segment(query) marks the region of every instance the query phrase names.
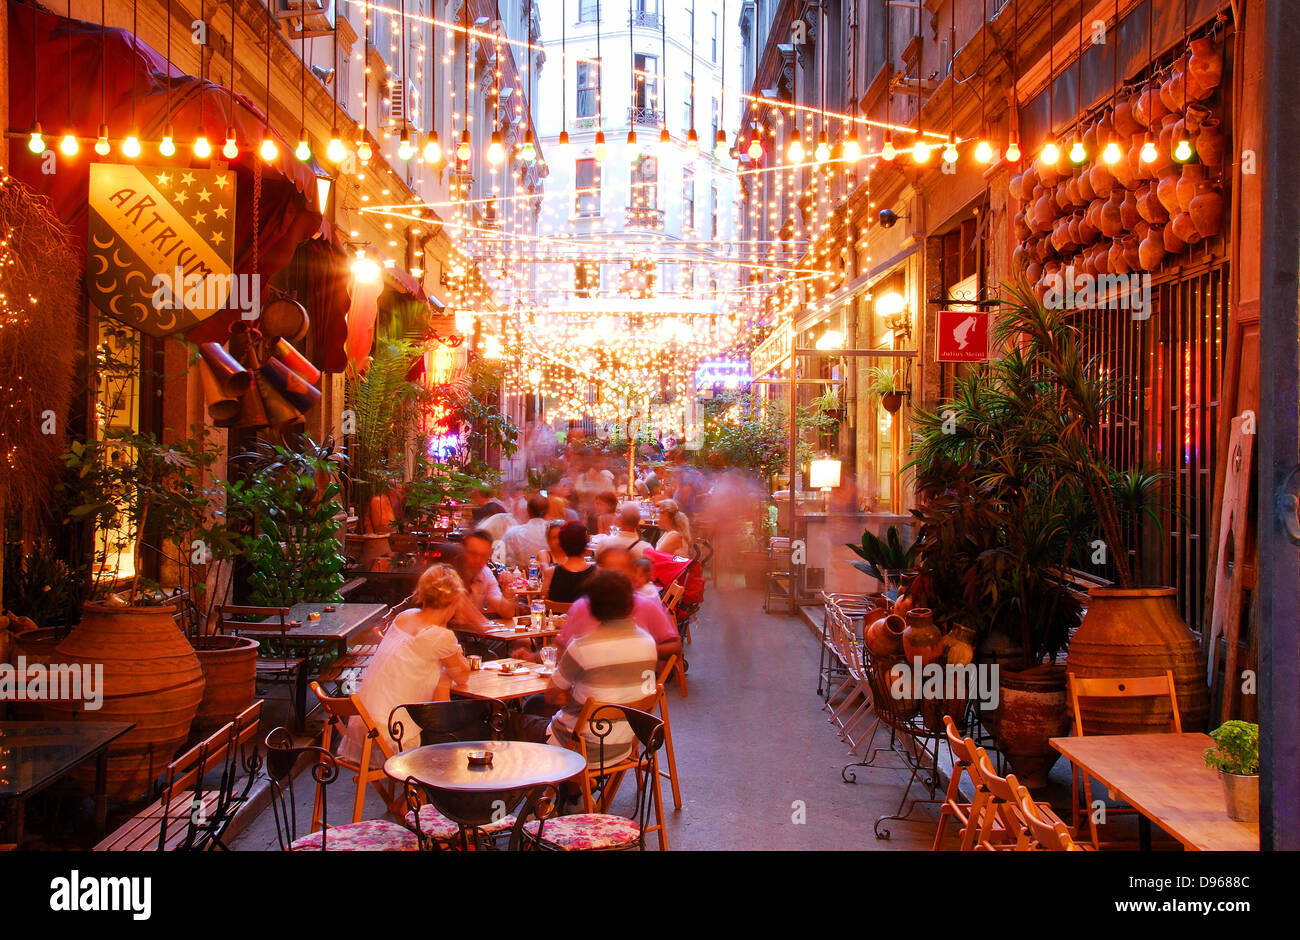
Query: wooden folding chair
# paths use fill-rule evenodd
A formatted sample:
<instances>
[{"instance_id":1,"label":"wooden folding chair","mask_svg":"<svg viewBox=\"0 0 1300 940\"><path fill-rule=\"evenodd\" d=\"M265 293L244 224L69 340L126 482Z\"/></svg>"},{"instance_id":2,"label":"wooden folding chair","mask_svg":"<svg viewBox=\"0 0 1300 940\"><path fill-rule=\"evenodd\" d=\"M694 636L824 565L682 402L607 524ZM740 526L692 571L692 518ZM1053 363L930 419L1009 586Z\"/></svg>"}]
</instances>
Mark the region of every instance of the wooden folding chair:
<instances>
[{"instance_id":1,"label":"wooden folding chair","mask_svg":"<svg viewBox=\"0 0 1300 940\"><path fill-rule=\"evenodd\" d=\"M336 762L339 766L354 772L356 781L353 823L362 821L367 783L373 785L390 811L396 813L404 803L404 796L380 767L371 767L373 751L376 745L385 761L396 753L386 736L376 725L358 695L328 696L318 682L311 682L311 688L326 714L326 722L322 730L320 747L329 752L334 753L333 732L337 729L341 741L350 718L357 717L362 723L366 732L362 742L360 758L354 759L338 756ZM323 807L318 799L313 811L311 832L315 832L320 824Z\"/></svg>"},{"instance_id":2,"label":"wooden folding chair","mask_svg":"<svg viewBox=\"0 0 1300 940\"><path fill-rule=\"evenodd\" d=\"M592 697L585 703L575 723L569 747L582 755L587 762L582 772L573 779L578 783L584 813L607 813L624 775L629 771L638 772L641 765L635 748L622 760L606 762L602 753L598 763L592 764L583 732L591 725L593 713L605 706L622 709L625 705L598 701ZM650 713L664 696L663 686L657 683L655 693L636 702L627 703L625 707ZM647 787L652 783L656 806L663 807L660 775L656 771L654 781L646 781ZM609 733L608 729L592 726L592 735L603 742ZM660 846L664 849L666 842L660 814Z\"/></svg>"},{"instance_id":3,"label":"wooden folding chair","mask_svg":"<svg viewBox=\"0 0 1300 940\"><path fill-rule=\"evenodd\" d=\"M677 655L673 654L666 662L658 678L657 690L659 693L656 700L659 716L664 723L665 751L667 756L668 770L659 769L660 776L667 776L670 780L675 810L680 810L682 806L680 794L679 781L672 740L671 727L665 690L667 679L679 665Z\"/></svg>"},{"instance_id":4,"label":"wooden folding chair","mask_svg":"<svg viewBox=\"0 0 1300 940\"><path fill-rule=\"evenodd\" d=\"M1072 673L1068 676L1074 736L1086 736L1080 705L1080 699L1115 699L1168 697L1170 709L1170 732L1182 733L1174 676L1170 669L1162 676L1081 678ZM1093 806L1090 777L1077 766L1072 770L1072 828L1075 833L1081 833L1079 814L1081 808L1087 816L1091 845L1095 850L1101 847ZM1107 814L1135 814L1136 810L1126 807L1106 809ZM1125 845L1131 847L1134 843L1122 840L1105 843L1109 845ZM1080 802L1080 780L1084 794L1084 803Z\"/></svg>"},{"instance_id":5,"label":"wooden folding chair","mask_svg":"<svg viewBox=\"0 0 1300 940\"><path fill-rule=\"evenodd\" d=\"M685 592L685 583L681 581L672 581L661 595L661 600L668 611L676 620L676 611ZM684 642L688 644L692 643L689 617L680 631Z\"/></svg>"},{"instance_id":6,"label":"wooden folding chair","mask_svg":"<svg viewBox=\"0 0 1300 940\"><path fill-rule=\"evenodd\" d=\"M545 602L545 608L547 612L553 615L558 615L567 614L573 603L564 603L547 599Z\"/></svg>"},{"instance_id":7,"label":"wooden folding chair","mask_svg":"<svg viewBox=\"0 0 1300 940\"><path fill-rule=\"evenodd\" d=\"M289 635L288 617L290 607L262 607L238 605L218 605L216 616L217 632L240 636L250 636L260 641L256 666L256 677L269 682L286 684L291 688L290 711L291 724L300 731L306 719L306 657L291 655L293 643ZM274 656L267 652L270 642L278 641L279 648ZM229 620L230 617L259 618L262 622Z\"/></svg>"},{"instance_id":8,"label":"wooden folding chair","mask_svg":"<svg viewBox=\"0 0 1300 940\"><path fill-rule=\"evenodd\" d=\"M1027 789L1020 785L1016 791L1017 805L1020 815L1026 823L1028 840L1025 848L1052 851L1082 851L1090 847L1076 843L1062 820L1054 815L1048 816L1041 814L1041 804L1035 802Z\"/></svg>"},{"instance_id":9,"label":"wooden folding chair","mask_svg":"<svg viewBox=\"0 0 1300 940\"><path fill-rule=\"evenodd\" d=\"M969 826L972 830L978 825L978 835L973 848L988 851L1022 850L1028 847L1028 835L1025 822L1019 813L1016 791L1022 787L1015 775L1011 774L1004 778L998 775L992 761L984 749L977 746L973 765L987 794L978 814L972 814ZM1057 818L1046 803L1038 808L1044 817Z\"/></svg>"},{"instance_id":10,"label":"wooden folding chair","mask_svg":"<svg viewBox=\"0 0 1300 940\"><path fill-rule=\"evenodd\" d=\"M953 765L932 848L935 852L940 849L950 818L960 822L961 851L967 851L973 848L978 823L989 794L977 767L976 745L972 738L962 736L950 715L944 715L945 732L953 760ZM960 787L963 777L969 778L974 788L971 803L963 802Z\"/></svg>"}]
</instances>

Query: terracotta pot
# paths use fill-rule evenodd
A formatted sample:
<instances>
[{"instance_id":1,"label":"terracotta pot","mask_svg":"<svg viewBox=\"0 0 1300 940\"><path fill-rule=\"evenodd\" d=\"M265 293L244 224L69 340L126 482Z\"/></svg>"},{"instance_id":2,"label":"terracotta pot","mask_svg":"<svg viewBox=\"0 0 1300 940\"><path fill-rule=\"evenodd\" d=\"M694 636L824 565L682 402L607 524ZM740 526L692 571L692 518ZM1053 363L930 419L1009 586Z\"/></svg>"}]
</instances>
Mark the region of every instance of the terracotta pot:
<instances>
[{"instance_id":1,"label":"terracotta pot","mask_svg":"<svg viewBox=\"0 0 1300 940\"><path fill-rule=\"evenodd\" d=\"M1089 185L1097 197L1108 197L1116 184L1116 179L1110 168L1104 161L1099 160L1091 166L1088 172Z\"/></svg>"},{"instance_id":2,"label":"terracotta pot","mask_svg":"<svg viewBox=\"0 0 1300 940\"><path fill-rule=\"evenodd\" d=\"M1019 270L1024 268L1028 262L1028 251L1023 241L1016 245L1012 252L1012 264L1014 269Z\"/></svg>"},{"instance_id":3,"label":"terracotta pot","mask_svg":"<svg viewBox=\"0 0 1300 940\"><path fill-rule=\"evenodd\" d=\"M1054 201L1049 195L1042 195L1035 203L1031 223L1034 229L1040 232L1050 231L1058 211Z\"/></svg>"},{"instance_id":4,"label":"terracotta pot","mask_svg":"<svg viewBox=\"0 0 1300 940\"><path fill-rule=\"evenodd\" d=\"M1172 66L1165 80L1160 86L1160 98L1162 103L1169 112L1181 112L1184 104L1184 71L1185 57L1176 61Z\"/></svg>"},{"instance_id":5,"label":"terracotta pot","mask_svg":"<svg viewBox=\"0 0 1300 940\"><path fill-rule=\"evenodd\" d=\"M1018 201L1023 201L1023 191L1022 186L1023 178L1023 174L1018 173L1010 176L1008 183L1009 191L1012 197Z\"/></svg>"},{"instance_id":6,"label":"terracotta pot","mask_svg":"<svg viewBox=\"0 0 1300 940\"><path fill-rule=\"evenodd\" d=\"M1073 201L1069 190L1070 180L1061 180L1055 188L1054 197L1057 206L1063 213L1073 208Z\"/></svg>"},{"instance_id":7,"label":"terracotta pot","mask_svg":"<svg viewBox=\"0 0 1300 940\"><path fill-rule=\"evenodd\" d=\"M10 652L13 658L0 661L9 661L17 665L19 656L23 657L28 665L40 665L45 666L62 661L57 658L56 650L66 632L65 628L44 627L21 634L12 634L6 629L0 631L12 638ZM15 700L8 703L9 716L15 720L39 721L46 718L44 702Z\"/></svg>"},{"instance_id":8,"label":"terracotta pot","mask_svg":"<svg viewBox=\"0 0 1300 940\"><path fill-rule=\"evenodd\" d=\"M947 650L946 663L953 665L967 665L974 661L975 647L978 637L976 630L956 623L944 637L944 644Z\"/></svg>"},{"instance_id":9,"label":"terracotta pot","mask_svg":"<svg viewBox=\"0 0 1300 940\"><path fill-rule=\"evenodd\" d=\"M1092 252L1093 264L1098 274L1102 274L1111 273L1109 261L1109 243L1104 240L1093 246Z\"/></svg>"},{"instance_id":10,"label":"terracotta pot","mask_svg":"<svg viewBox=\"0 0 1300 940\"><path fill-rule=\"evenodd\" d=\"M907 624L902 636L903 651L906 660L910 665L920 658L922 666L938 661L944 654L943 634L933 622L931 608L912 608L906 615Z\"/></svg>"},{"instance_id":11,"label":"terracotta pot","mask_svg":"<svg viewBox=\"0 0 1300 940\"><path fill-rule=\"evenodd\" d=\"M1212 111L1208 106L1194 102L1190 102L1184 113L1184 119L1187 132L1193 135L1198 133L1204 120L1212 115Z\"/></svg>"},{"instance_id":12,"label":"terracotta pot","mask_svg":"<svg viewBox=\"0 0 1300 940\"><path fill-rule=\"evenodd\" d=\"M1204 165L1217 167L1222 165L1225 154L1226 142L1226 137L1222 130L1219 119L1211 117L1203 120L1195 139L1195 144L1198 158Z\"/></svg>"},{"instance_id":13,"label":"terracotta pot","mask_svg":"<svg viewBox=\"0 0 1300 940\"><path fill-rule=\"evenodd\" d=\"M1168 221L1169 215L1158 198L1155 184L1149 184L1138 191L1137 198L1138 213L1141 218L1152 223L1162 223Z\"/></svg>"},{"instance_id":14,"label":"terracotta pot","mask_svg":"<svg viewBox=\"0 0 1300 940\"><path fill-rule=\"evenodd\" d=\"M899 616L905 616L913 607L914 602L911 596L906 593L900 593L898 597L894 602L892 606L892 613Z\"/></svg>"},{"instance_id":15,"label":"terracotta pot","mask_svg":"<svg viewBox=\"0 0 1300 940\"><path fill-rule=\"evenodd\" d=\"M1121 137L1130 137L1141 132L1143 126L1133 118L1130 100L1121 100L1115 106L1111 114L1111 123L1116 134Z\"/></svg>"},{"instance_id":16,"label":"terracotta pot","mask_svg":"<svg viewBox=\"0 0 1300 940\"><path fill-rule=\"evenodd\" d=\"M1123 230L1131 230L1141 219L1138 206L1138 193L1133 190L1127 190L1120 207Z\"/></svg>"},{"instance_id":17,"label":"terracotta pot","mask_svg":"<svg viewBox=\"0 0 1300 940\"><path fill-rule=\"evenodd\" d=\"M1204 731L1210 708L1204 655L1197 641L1176 610L1174 588L1092 588L1083 623L1069 643L1069 671L1081 678L1163 675L1166 670L1173 670L1183 732ZM1080 710L1085 731L1089 734L1135 734L1167 731L1169 719L1166 700L1138 698L1111 700L1080 700Z\"/></svg>"},{"instance_id":18,"label":"terracotta pot","mask_svg":"<svg viewBox=\"0 0 1300 940\"><path fill-rule=\"evenodd\" d=\"M1224 201L1216 183L1203 181L1197 184L1196 194L1192 199L1188 210L1192 223L1203 237L1215 237L1221 233Z\"/></svg>"},{"instance_id":19,"label":"terracotta pot","mask_svg":"<svg viewBox=\"0 0 1300 940\"><path fill-rule=\"evenodd\" d=\"M1223 70L1223 57L1221 48L1208 37L1202 37L1191 41L1190 46L1191 53L1187 63L1187 92L1189 97L1199 100L1203 100L1209 97L1221 82Z\"/></svg>"},{"instance_id":20,"label":"terracotta pot","mask_svg":"<svg viewBox=\"0 0 1300 940\"><path fill-rule=\"evenodd\" d=\"M1178 211L1189 211L1192 199L1196 194L1197 184L1206 178L1204 168L1201 164L1188 164L1183 169L1179 177L1176 188L1176 197L1177 209L1170 208L1171 215Z\"/></svg>"},{"instance_id":21,"label":"terracotta pot","mask_svg":"<svg viewBox=\"0 0 1300 940\"><path fill-rule=\"evenodd\" d=\"M1100 200L1094 200L1084 212L1080 214L1078 229L1080 244L1085 245L1091 245L1100 233L1098 226L1099 211L1104 203Z\"/></svg>"},{"instance_id":22,"label":"terracotta pot","mask_svg":"<svg viewBox=\"0 0 1300 940\"><path fill-rule=\"evenodd\" d=\"M1035 161L1041 184L1046 187L1053 187L1062 179L1062 157L1058 155L1057 163L1048 164L1041 155Z\"/></svg>"},{"instance_id":23,"label":"terracotta pot","mask_svg":"<svg viewBox=\"0 0 1300 940\"><path fill-rule=\"evenodd\" d=\"M1118 188L1111 191L1110 197L1100 210L1099 217L1099 228L1102 235L1109 238L1118 237L1124 229L1121 207L1127 194L1125 190Z\"/></svg>"},{"instance_id":24,"label":"terracotta pot","mask_svg":"<svg viewBox=\"0 0 1300 940\"><path fill-rule=\"evenodd\" d=\"M1127 262L1124 249L1120 238L1114 238L1108 251L1107 262L1108 273L1121 274L1129 274L1131 269Z\"/></svg>"},{"instance_id":25,"label":"terracotta pot","mask_svg":"<svg viewBox=\"0 0 1300 940\"><path fill-rule=\"evenodd\" d=\"M1036 283L1042 276L1043 271L1041 263L1035 261L1027 265L1025 271L1026 279L1031 283Z\"/></svg>"},{"instance_id":26,"label":"terracotta pot","mask_svg":"<svg viewBox=\"0 0 1300 940\"><path fill-rule=\"evenodd\" d=\"M103 703L91 720L78 703L47 703L47 712L57 720L86 720L132 722L135 727L108 747L108 798L117 801L131 801L144 794L187 738L204 691L203 671L193 650L173 620L174 606L114 608L98 603L83 604L81 621L58 646L55 654L61 663L103 667ZM73 772L72 778L84 786L94 785L94 765Z\"/></svg>"},{"instance_id":27,"label":"terracotta pot","mask_svg":"<svg viewBox=\"0 0 1300 940\"><path fill-rule=\"evenodd\" d=\"M1170 255L1177 255L1186 250L1187 245L1175 232L1174 227L1172 222L1162 227L1162 234L1165 250Z\"/></svg>"},{"instance_id":28,"label":"terracotta pot","mask_svg":"<svg viewBox=\"0 0 1300 940\"><path fill-rule=\"evenodd\" d=\"M1139 253L1139 238L1136 234L1121 236L1120 240L1124 251L1124 258L1130 272L1141 270L1141 265Z\"/></svg>"},{"instance_id":29,"label":"terracotta pot","mask_svg":"<svg viewBox=\"0 0 1300 940\"><path fill-rule=\"evenodd\" d=\"M1036 168L1032 164L1026 168L1022 174L1022 198L1027 201L1036 197L1034 193L1035 188L1039 185L1039 176Z\"/></svg>"},{"instance_id":30,"label":"terracotta pot","mask_svg":"<svg viewBox=\"0 0 1300 940\"><path fill-rule=\"evenodd\" d=\"M1028 788L1037 789L1046 785L1048 774L1060 754L1049 744L1050 738L1065 736L1069 731L1070 721L1066 690L1066 667L1057 665L1040 665L1020 671L999 669L999 701L996 720L998 748L1004 754L1020 782Z\"/></svg>"},{"instance_id":31,"label":"terracotta pot","mask_svg":"<svg viewBox=\"0 0 1300 940\"><path fill-rule=\"evenodd\" d=\"M1031 230L1025 219L1025 214L1023 209L1016 213L1013 219L1013 229L1017 239L1022 240L1028 237L1031 232Z\"/></svg>"},{"instance_id":32,"label":"terracotta pot","mask_svg":"<svg viewBox=\"0 0 1300 940\"><path fill-rule=\"evenodd\" d=\"M1141 126L1154 130L1158 129L1163 118L1169 111L1160 99L1159 90L1153 83L1147 83L1131 100L1133 116Z\"/></svg>"},{"instance_id":33,"label":"terracotta pot","mask_svg":"<svg viewBox=\"0 0 1300 940\"><path fill-rule=\"evenodd\" d=\"M896 657L903 651L902 639L906 626L906 622L903 617L885 612L866 627L864 641L874 657L880 659Z\"/></svg>"},{"instance_id":34,"label":"terracotta pot","mask_svg":"<svg viewBox=\"0 0 1300 940\"><path fill-rule=\"evenodd\" d=\"M1169 215L1180 211L1177 189L1181 175L1176 167L1170 167L1161 175L1156 187L1156 194L1160 204Z\"/></svg>"},{"instance_id":35,"label":"terracotta pot","mask_svg":"<svg viewBox=\"0 0 1300 940\"><path fill-rule=\"evenodd\" d=\"M1163 240L1163 226L1153 224L1139 244L1139 259L1142 269L1149 271L1154 271L1161 265L1166 253Z\"/></svg>"},{"instance_id":36,"label":"terracotta pot","mask_svg":"<svg viewBox=\"0 0 1300 940\"><path fill-rule=\"evenodd\" d=\"M1170 225L1176 237L1188 245L1193 245L1198 243L1203 239L1200 233L1188 212L1180 212L1172 218Z\"/></svg>"},{"instance_id":37,"label":"terracotta pot","mask_svg":"<svg viewBox=\"0 0 1300 940\"><path fill-rule=\"evenodd\" d=\"M204 676L204 691L194 719L194 731L204 736L234 718L256 700L256 666L259 643L251 638L221 635L195 637L191 642Z\"/></svg>"}]
</instances>

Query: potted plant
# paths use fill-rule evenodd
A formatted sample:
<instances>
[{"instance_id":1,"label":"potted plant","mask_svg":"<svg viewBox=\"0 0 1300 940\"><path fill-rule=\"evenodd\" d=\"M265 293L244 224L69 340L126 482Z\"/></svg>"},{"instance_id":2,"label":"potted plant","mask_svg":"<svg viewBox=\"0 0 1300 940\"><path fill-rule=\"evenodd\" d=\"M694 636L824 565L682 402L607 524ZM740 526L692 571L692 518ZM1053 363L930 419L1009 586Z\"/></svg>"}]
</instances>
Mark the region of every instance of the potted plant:
<instances>
[{"instance_id":1,"label":"potted plant","mask_svg":"<svg viewBox=\"0 0 1300 940\"><path fill-rule=\"evenodd\" d=\"M415 471L405 488L402 523L403 530L421 535L443 527L443 522L449 515L453 505L467 500L479 483L474 477L457 469L450 464L436 461L423 452L416 459Z\"/></svg>"},{"instance_id":2,"label":"potted plant","mask_svg":"<svg viewBox=\"0 0 1300 940\"><path fill-rule=\"evenodd\" d=\"M915 540L905 547L902 542L900 531L897 526L891 525L886 531L886 535L883 540L868 529L863 529L860 545L845 543L862 560L852 562L853 567L878 580L886 587L897 587L900 573L910 571L914 566L919 547Z\"/></svg>"},{"instance_id":3,"label":"potted plant","mask_svg":"<svg viewBox=\"0 0 1300 940\"><path fill-rule=\"evenodd\" d=\"M865 389L868 394L878 398L885 410L891 413L897 412L901 406L906 391L902 386L901 375L895 370L877 366L867 369Z\"/></svg>"},{"instance_id":4,"label":"potted plant","mask_svg":"<svg viewBox=\"0 0 1300 940\"><path fill-rule=\"evenodd\" d=\"M1206 766L1217 770L1222 784L1227 812L1230 818L1242 822L1257 823L1259 819L1259 727L1255 724L1238 720L1228 720L1209 733L1216 745L1206 750L1204 756Z\"/></svg>"}]
</instances>

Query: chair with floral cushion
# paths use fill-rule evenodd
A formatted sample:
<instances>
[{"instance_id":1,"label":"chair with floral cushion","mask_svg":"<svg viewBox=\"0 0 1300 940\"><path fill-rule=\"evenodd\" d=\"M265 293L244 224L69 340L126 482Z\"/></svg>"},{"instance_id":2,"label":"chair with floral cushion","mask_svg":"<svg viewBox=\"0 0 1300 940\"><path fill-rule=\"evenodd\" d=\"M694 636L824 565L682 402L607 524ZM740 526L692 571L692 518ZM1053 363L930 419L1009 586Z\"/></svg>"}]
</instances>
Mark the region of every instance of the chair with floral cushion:
<instances>
[{"instance_id":1,"label":"chair with floral cushion","mask_svg":"<svg viewBox=\"0 0 1300 940\"><path fill-rule=\"evenodd\" d=\"M354 772L356 784L353 821L358 823L362 819L367 785L373 786L392 813L399 811L402 803L401 797L381 766L376 767L372 758L377 747L383 760L393 756L395 752L382 734L357 694L338 696L328 696L318 683L313 681L310 686L321 705L326 717L319 742L321 747L332 752L338 747L333 741L336 732L341 745L350 718L357 717L365 728L360 757L356 759L336 755L336 762L345 769ZM318 804L313 814L312 830L319 826L321 808Z\"/></svg>"},{"instance_id":2,"label":"chair with floral cushion","mask_svg":"<svg viewBox=\"0 0 1300 940\"><path fill-rule=\"evenodd\" d=\"M395 707L388 717L388 734L398 752L411 747L445 743L502 739L508 718L506 706L501 701L468 699L442 702L407 703ZM429 794L427 785L414 795L409 782L406 787L405 825L424 840L437 843L441 847L479 845L508 833L515 823L515 816L497 812L488 802L485 816L478 806L454 805L451 817L438 807L448 805L452 798ZM418 730L418 739L413 740L399 712Z\"/></svg>"},{"instance_id":3,"label":"chair with floral cushion","mask_svg":"<svg viewBox=\"0 0 1300 940\"><path fill-rule=\"evenodd\" d=\"M328 785L337 779L339 766L333 754L321 747L312 745L295 746L287 729L279 726L267 736L265 765L270 785L270 800L280 849L288 851L415 851L420 847L416 836L400 825L383 819L364 820L337 826L328 825L327 794ZM305 835L298 836L297 799L294 790L295 765L304 757L312 762L310 775L315 787L315 803L320 808L321 829Z\"/></svg>"},{"instance_id":4,"label":"chair with floral cushion","mask_svg":"<svg viewBox=\"0 0 1300 940\"><path fill-rule=\"evenodd\" d=\"M622 776L634 772L637 784L631 815L625 816L608 812L613 793L607 786L601 800L601 812L588 812L547 818L545 813L537 813L533 798L519 815L525 822L518 828L512 842L521 848L561 851L645 850L648 833L657 832L660 850L666 849L665 827L657 757L664 740L664 723L654 716L631 706L588 701L575 728L574 748L588 758L590 774ZM631 729L634 737L632 755L606 761L607 739L624 722ZM583 735L583 729L595 739L594 746ZM593 746L596 750L594 762L588 752ZM620 746L609 744L610 751Z\"/></svg>"}]
</instances>

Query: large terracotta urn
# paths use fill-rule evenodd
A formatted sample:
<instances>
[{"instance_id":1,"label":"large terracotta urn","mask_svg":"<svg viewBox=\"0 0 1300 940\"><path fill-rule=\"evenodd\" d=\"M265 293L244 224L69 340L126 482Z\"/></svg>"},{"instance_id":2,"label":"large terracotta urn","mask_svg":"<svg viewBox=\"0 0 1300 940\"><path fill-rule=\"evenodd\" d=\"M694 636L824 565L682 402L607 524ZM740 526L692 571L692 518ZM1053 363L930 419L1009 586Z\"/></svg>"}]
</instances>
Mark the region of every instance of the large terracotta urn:
<instances>
[{"instance_id":1,"label":"large terracotta urn","mask_svg":"<svg viewBox=\"0 0 1300 940\"><path fill-rule=\"evenodd\" d=\"M919 658L923 666L936 662L943 657L945 650L942 633L934 623L931 608L913 608L905 614L907 624L902 635L903 652L909 665Z\"/></svg>"},{"instance_id":2,"label":"large terracotta urn","mask_svg":"<svg viewBox=\"0 0 1300 940\"><path fill-rule=\"evenodd\" d=\"M1191 199L1188 211L1192 221L1199 233L1204 237L1213 237L1221 234L1224 203L1223 198L1216 184L1212 182L1202 181L1197 184L1195 196Z\"/></svg>"},{"instance_id":3,"label":"large terracotta urn","mask_svg":"<svg viewBox=\"0 0 1300 940\"><path fill-rule=\"evenodd\" d=\"M1066 667L1058 665L1041 664L1022 670L999 668L999 698L995 722L998 747L1023 785L1032 790L1046 785L1048 774L1060 755L1049 743L1051 738L1069 734L1070 723L1066 686Z\"/></svg>"},{"instance_id":4,"label":"large terracotta urn","mask_svg":"<svg viewBox=\"0 0 1300 940\"><path fill-rule=\"evenodd\" d=\"M1206 681L1205 656L1194 636L1177 612L1174 588L1093 588L1082 624L1069 643L1068 670L1080 678L1158 676L1173 669L1183 730L1187 732L1205 731L1209 710L1209 697ZM1083 700L1080 704L1084 728L1088 734L1126 734L1168 731L1168 710L1165 702L1146 698L1108 700Z\"/></svg>"},{"instance_id":5,"label":"large terracotta urn","mask_svg":"<svg viewBox=\"0 0 1300 940\"><path fill-rule=\"evenodd\" d=\"M222 635L209 635L194 638L191 642L204 675L204 692L194 720L194 728L197 733L205 735L233 719L256 700L256 667L259 642L247 637Z\"/></svg>"},{"instance_id":6,"label":"large terracotta urn","mask_svg":"<svg viewBox=\"0 0 1300 940\"><path fill-rule=\"evenodd\" d=\"M108 747L108 798L125 802L143 796L186 740L204 692L203 670L190 644L173 620L177 608L171 605L116 607L96 602L83 604L81 621L58 646L55 655L60 663L103 668L102 708L88 712L83 703L49 703L48 710L55 719L131 723L134 727ZM94 765L75 771L72 777L87 787L94 782Z\"/></svg>"},{"instance_id":7,"label":"large terracotta urn","mask_svg":"<svg viewBox=\"0 0 1300 940\"><path fill-rule=\"evenodd\" d=\"M902 639L906 626L906 621L900 616L892 614L887 610L874 611L870 616L875 617L866 627L864 633L864 641L874 658L881 659L895 658L902 653Z\"/></svg>"}]
</instances>

